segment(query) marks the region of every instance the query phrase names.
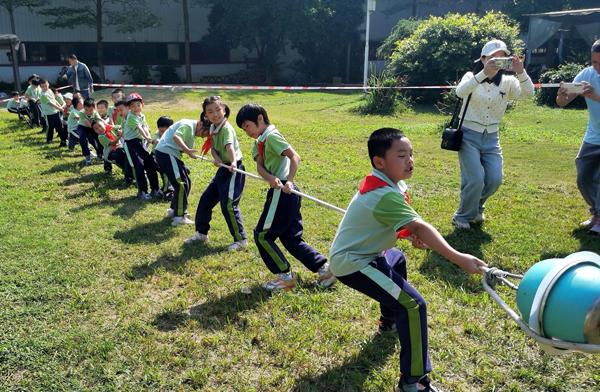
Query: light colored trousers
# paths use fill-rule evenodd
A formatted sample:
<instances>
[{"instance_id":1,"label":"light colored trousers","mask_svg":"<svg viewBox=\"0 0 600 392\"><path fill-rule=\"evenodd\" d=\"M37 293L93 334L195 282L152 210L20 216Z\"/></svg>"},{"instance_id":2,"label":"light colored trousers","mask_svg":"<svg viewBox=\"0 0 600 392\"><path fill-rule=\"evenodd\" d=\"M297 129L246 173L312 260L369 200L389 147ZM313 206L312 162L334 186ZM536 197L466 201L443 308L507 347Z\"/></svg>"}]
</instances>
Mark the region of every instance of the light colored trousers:
<instances>
[{"instance_id":1,"label":"light colored trousers","mask_svg":"<svg viewBox=\"0 0 600 392\"><path fill-rule=\"evenodd\" d=\"M460 151L458 153L461 172L461 190L459 207L455 214L455 220L466 222L474 220L478 214L483 214L486 200L496 192L502 183L503 171L503 159L499 139L498 132L488 133L487 130L481 133L463 127L463 139Z\"/></svg>"}]
</instances>

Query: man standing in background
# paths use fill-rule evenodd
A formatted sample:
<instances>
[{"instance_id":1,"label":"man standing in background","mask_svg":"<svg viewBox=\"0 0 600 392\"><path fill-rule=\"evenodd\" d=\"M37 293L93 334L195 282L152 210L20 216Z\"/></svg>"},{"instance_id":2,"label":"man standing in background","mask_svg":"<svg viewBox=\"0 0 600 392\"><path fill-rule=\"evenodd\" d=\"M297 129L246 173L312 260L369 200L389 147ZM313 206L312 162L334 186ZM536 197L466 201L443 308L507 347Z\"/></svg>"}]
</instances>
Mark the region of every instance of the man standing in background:
<instances>
[{"instance_id":1,"label":"man standing in background","mask_svg":"<svg viewBox=\"0 0 600 392\"><path fill-rule=\"evenodd\" d=\"M93 92L93 78L86 64L79 62L75 54L70 54L68 60L70 65L67 70L63 78L68 80L74 91L79 91L85 99L89 98Z\"/></svg>"}]
</instances>

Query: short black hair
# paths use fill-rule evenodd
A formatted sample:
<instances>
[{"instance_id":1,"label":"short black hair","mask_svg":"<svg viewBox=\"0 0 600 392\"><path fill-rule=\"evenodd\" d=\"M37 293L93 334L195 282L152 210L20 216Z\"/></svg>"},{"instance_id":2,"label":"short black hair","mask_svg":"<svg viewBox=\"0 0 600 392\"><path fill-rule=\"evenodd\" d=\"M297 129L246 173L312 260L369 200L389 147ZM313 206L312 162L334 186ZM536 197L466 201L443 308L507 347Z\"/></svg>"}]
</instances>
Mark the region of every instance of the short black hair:
<instances>
[{"instance_id":1,"label":"short black hair","mask_svg":"<svg viewBox=\"0 0 600 392\"><path fill-rule=\"evenodd\" d=\"M71 103L74 109L75 107L75 110L80 101L79 97L75 96L74 96L72 100L72 103Z\"/></svg>"},{"instance_id":2,"label":"short black hair","mask_svg":"<svg viewBox=\"0 0 600 392\"><path fill-rule=\"evenodd\" d=\"M15 91L14 90L11 94L12 97L17 96L19 96L19 92Z\"/></svg>"},{"instance_id":3,"label":"short black hair","mask_svg":"<svg viewBox=\"0 0 600 392\"><path fill-rule=\"evenodd\" d=\"M373 158L377 156L382 158L386 156L385 155L386 151L390 149L394 141L406 137L403 132L398 129L392 128L380 128L373 132L370 136L368 140L368 151L371 164L374 168Z\"/></svg>"},{"instance_id":4,"label":"short black hair","mask_svg":"<svg viewBox=\"0 0 600 392\"><path fill-rule=\"evenodd\" d=\"M37 78L33 78L31 81L31 84L35 86L39 86L41 83L41 79Z\"/></svg>"},{"instance_id":5,"label":"short black hair","mask_svg":"<svg viewBox=\"0 0 600 392\"><path fill-rule=\"evenodd\" d=\"M594 53L600 53L600 38L593 43L593 44L591 48L591 52Z\"/></svg>"},{"instance_id":6,"label":"short black hair","mask_svg":"<svg viewBox=\"0 0 600 392\"><path fill-rule=\"evenodd\" d=\"M95 107L95 100L92 98L86 98L83 103L84 105L84 107Z\"/></svg>"},{"instance_id":7,"label":"short black hair","mask_svg":"<svg viewBox=\"0 0 600 392\"><path fill-rule=\"evenodd\" d=\"M90 121L90 122L92 129L94 126L94 125L100 122L104 122L102 121L104 120L95 118Z\"/></svg>"},{"instance_id":8,"label":"short black hair","mask_svg":"<svg viewBox=\"0 0 600 392\"><path fill-rule=\"evenodd\" d=\"M124 94L124 90L121 88L115 88L111 93L111 95L119 93Z\"/></svg>"},{"instance_id":9,"label":"short black hair","mask_svg":"<svg viewBox=\"0 0 600 392\"><path fill-rule=\"evenodd\" d=\"M47 80L43 78L39 78L38 81L39 79L39 83L40 85L48 82Z\"/></svg>"},{"instance_id":10,"label":"short black hair","mask_svg":"<svg viewBox=\"0 0 600 392\"><path fill-rule=\"evenodd\" d=\"M77 60L77 56L75 54L71 54L67 57L70 59Z\"/></svg>"},{"instance_id":11,"label":"short black hair","mask_svg":"<svg viewBox=\"0 0 600 392\"><path fill-rule=\"evenodd\" d=\"M95 104L98 105L106 105L104 106L108 107L108 101L103 99L99 101Z\"/></svg>"},{"instance_id":12,"label":"short black hair","mask_svg":"<svg viewBox=\"0 0 600 392\"><path fill-rule=\"evenodd\" d=\"M167 128L171 126L174 122L170 117L166 116L162 116L158 118L157 123L157 127L159 128L163 128L163 127Z\"/></svg>"},{"instance_id":13,"label":"short black hair","mask_svg":"<svg viewBox=\"0 0 600 392\"><path fill-rule=\"evenodd\" d=\"M265 109L260 104L251 103L243 106L238 112L236 119L236 123L238 127L242 128L242 124L246 121L250 121L258 125L258 116L262 114L265 124L270 125L270 121L267 113Z\"/></svg>"},{"instance_id":14,"label":"short black hair","mask_svg":"<svg viewBox=\"0 0 600 392\"><path fill-rule=\"evenodd\" d=\"M122 106L127 106L127 102L124 100L120 100L115 103L115 107Z\"/></svg>"}]
</instances>

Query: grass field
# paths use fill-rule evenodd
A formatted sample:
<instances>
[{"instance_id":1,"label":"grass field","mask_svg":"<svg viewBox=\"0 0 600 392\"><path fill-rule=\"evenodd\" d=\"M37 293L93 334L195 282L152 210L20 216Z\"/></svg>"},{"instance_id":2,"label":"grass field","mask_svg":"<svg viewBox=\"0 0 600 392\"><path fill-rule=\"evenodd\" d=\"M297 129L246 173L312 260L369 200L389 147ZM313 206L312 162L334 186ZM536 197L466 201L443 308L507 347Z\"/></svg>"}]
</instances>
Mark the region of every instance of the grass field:
<instances>
[{"instance_id":1,"label":"grass field","mask_svg":"<svg viewBox=\"0 0 600 392\"><path fill-rule=\"evenodd\" d=\"M76 391L83 390L330 391L391 391L398 381L398 340L392 336L376 337L377 303L341 285L323 292L313 285L314 276L297 262L292 265L301 277L299 290L268 296L259 286L270 277L253 243L246 252L231 254L223 250L231 241L224 221L217 209L208 246L183 246L182 241L193 233L192 226L174 228L163 217L167 204L138 202L133 188L121 189L122 175L106 178L100 165L81 167L82 157L45 144L43 135L19 125L12 114L0 113L0 390ZM438 128L444 118L432 110L421 109L391 117L360 116L350 111L360 103L360 95L316 93L235 93L222 94L234 114L246 101L260 102L303 159L296 181L303 191L345 208L369 167L365 144L370 131L386 125L403 128L415 147L416 171L409 183L414 207L458 249L475 254L494 266L520 273L540 259L566 255L579 250L600 251L600 240L577 227L589 216L575 184L574 160L587 120L587 111L549 109L522 102L507 115L501 137L505 158L505 182L488 204L486 224L469 232L454 231L449 221L458 202L459 176L456 154L440 150ZM575 353L559 357L546 356L483 291L478 277L468 277L433 252L421 251L399 242L409 257L409 278L428 301L430 353L434 369L432 379L447 391L600 391L600 357ZM197 118L203 93L152 93L141 90L146 98L145 112L151 124L163 113L175 118ZM305 200L303 207L306 241L326 254L341 216ZM263 206L266 184L248 179L241 206L247 232L251 233ZM215 169L208 163L188 160L192 172L191 213ZM256 172L249 158L251 140L238 131L248 170ZM251 288L251 294L242 294L241 288Z\"/></svg>"}]
</instances>

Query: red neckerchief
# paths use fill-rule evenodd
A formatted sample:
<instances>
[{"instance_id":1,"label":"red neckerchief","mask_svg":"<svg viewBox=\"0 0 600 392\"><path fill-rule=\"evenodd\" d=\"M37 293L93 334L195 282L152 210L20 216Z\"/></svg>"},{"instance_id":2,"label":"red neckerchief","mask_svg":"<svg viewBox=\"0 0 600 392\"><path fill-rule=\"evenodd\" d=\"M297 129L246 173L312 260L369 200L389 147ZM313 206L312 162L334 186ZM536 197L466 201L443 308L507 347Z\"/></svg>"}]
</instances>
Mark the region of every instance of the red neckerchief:
<instances>
[{"instance_id":1,"label":"red neckerchief","mask_svg":"<svg viewBox=\"0 0 600 392\"><path fill-rule=\"evenodd\" d=\"M369 192L386 186L391 186L386 182L373 174L369 174L362 180L359 186L359 191L362 195ZM403 228L397 232L397 238L403 239L407 238L413 234L407 229ZM403 193L407 204L410 204L410 198L407 191Z\"/></svg>"},{"instance_id":2,"label":"red neckerchief","mask_svg":"<svg viewBox=\"0 0 600 392\"><path fill-rule=\"evenodd\" d=\"M218 133L223 126L227 123L227 118L224 118L222 122L217 126L211 126L211 128L213 127L214 131L209 131L209 133L207 137L207 139L203 144L201 149L202 155L206 155L211 149L213 144L212 143L212 134L214 134Z\"/></svg>"},{"instance_id":3,"label":"red neckerchief","mask_svg":"<svg viewBox=\"0 0 600 392\"><path fill-rule=\"evenodd\" d=\"M258 141L257 148L258 146L258 153L260 157L261 157L263 161L265 160L264 149L265 145L265 141Z\"/></svg>"},{"instance_id":4,"label":"red neckerchief","mask_svg":"<svg viewBox=\"0 0 600 392\"><path fill-rule=\"evenodd\" d=\"M209 133L206 140L203 144L201 148L201 151L202 155L205 155L211 150L212 146L212 135Z\"/></svg>"},{"instance_id":5,"label":"red neckerchief","mask_svg":"<svg viewBox=\"0 0 600 392\"><path fill-rule=\"evenodd\" d=\"M70 107L65 105L65 108L63 110L63 117L68 117L69 113L69 111Z\"/></svg>"},{"instance_id":6,"label":"red neckerchief","mask_svg":"<svg viewBox=\"0 0 600 392\"><path fill-rule=\"evenodd\" d=\"M116 144L112 144L116 139L115 138L111 131L112 131L113 126L111 124L107 123L105 123L105 135L109 140L111 142L112 151L115 151L117 147Z\"/></svg>"}]
</instances>

